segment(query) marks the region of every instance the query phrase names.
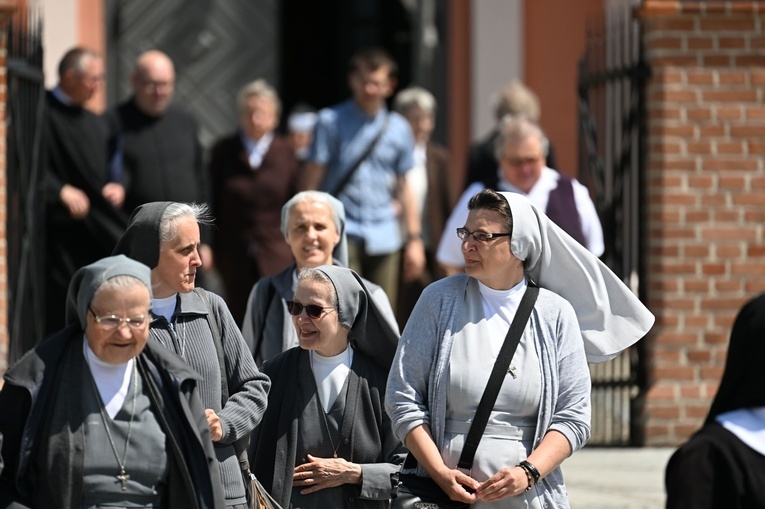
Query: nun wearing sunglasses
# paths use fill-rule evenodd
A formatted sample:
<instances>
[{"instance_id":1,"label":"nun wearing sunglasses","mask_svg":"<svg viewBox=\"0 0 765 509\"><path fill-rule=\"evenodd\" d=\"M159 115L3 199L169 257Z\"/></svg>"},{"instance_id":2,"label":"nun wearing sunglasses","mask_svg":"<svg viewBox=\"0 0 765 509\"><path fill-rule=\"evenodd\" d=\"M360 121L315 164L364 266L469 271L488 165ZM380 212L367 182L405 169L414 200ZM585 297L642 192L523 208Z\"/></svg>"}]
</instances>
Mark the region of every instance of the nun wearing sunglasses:
<instances>
[{"instance_id":1,"label":"nun wearing sunglasses","mask_svg":"<svg viewBox=\"0 0 765 509\"><path fill-rule=\"evenodd\" d=\"M325 265L300 271L294 296L287 305L300 345L278 355L264 364L262 370L272 381L268 407L261 424L253 433L251 455L255 475L282 507L301 508L387 508L390 491L390 474L397 471L406 451L393 433L390 421L383 408L388 371L396 349L398 335L372 298L362 279L350 269Z\"/></svg>"}]
</instances>

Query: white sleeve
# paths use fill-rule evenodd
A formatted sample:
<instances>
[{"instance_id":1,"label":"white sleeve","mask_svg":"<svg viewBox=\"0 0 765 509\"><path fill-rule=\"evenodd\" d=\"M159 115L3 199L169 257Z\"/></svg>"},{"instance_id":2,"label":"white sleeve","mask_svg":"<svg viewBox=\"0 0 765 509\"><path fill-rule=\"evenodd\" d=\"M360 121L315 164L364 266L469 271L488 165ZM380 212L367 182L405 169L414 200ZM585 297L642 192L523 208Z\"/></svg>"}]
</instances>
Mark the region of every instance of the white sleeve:
<instances>
[{"instance_id":1,"label":"white sleeve","mask_svg":"<svg viewBox=\"0 0 765 509\"><path fill-rule=\"evenodd\" d=\"M464 259L461 248L462 243L456 235L456 229L464 226L466 222L468 214L467 204L472 196L484 189L483 184L479 182L470 185L462 194L446 223L436 254L436 260L440 263L460 268L464 266Z\"/></svg>"},{"instance_id":2,"label":"white sleeve","mask_svg":"<svg viewBox=\"0 0 765 509\"><path fill-rule=\"evenodd\" d=\"M605 249L602 226L600 221L594 204L587 188L575 179L572 179L573 188L574 192L575 204L580 217L582 229L586 243L586 247L590 252L599 257L603 254Z\"/></svg>"}]
</instances>

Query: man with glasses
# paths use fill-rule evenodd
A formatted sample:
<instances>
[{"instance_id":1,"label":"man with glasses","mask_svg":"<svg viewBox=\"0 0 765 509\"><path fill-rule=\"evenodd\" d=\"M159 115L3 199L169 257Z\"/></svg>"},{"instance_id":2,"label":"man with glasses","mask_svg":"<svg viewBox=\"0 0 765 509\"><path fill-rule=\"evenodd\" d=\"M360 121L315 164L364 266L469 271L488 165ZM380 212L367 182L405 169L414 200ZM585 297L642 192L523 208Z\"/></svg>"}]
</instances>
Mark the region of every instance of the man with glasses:
<instances>
[{"instance_id":1,"label":"man with glasses","mask_svg":"<svg viewBox=\"0 0 765 509\"><path fill-rule=\"evenodd\" d=\"M171 104L174 95L175 73L173 62L166 54L157 50L150 50L139 55L130 78L133 95L107 115L110 131L111 160L109 171L125 185L124 209L129 214L139 205L154 201L205 202L207 197L197 123L188 112Z\"/></svg>"},{"instance_id":2,"label":"man with glasses","mask_svg":"<svg viewBox=\"0 0 765 509\"><path fill-rule=\"evenodd\" d=\"M600 256L604 251L603 233L598 215L587 188L576 180L560 173L546 166L546 156L549 142L539 126L526 118L508 116L502 121L495 147L495 154L499 162L497 190L523 194L539 209L545 211L550 219L595 255ZM467 203L473 195L487 187L486 182L477 182L470 185L463 194L448 220L436 254L437 260L448 274L463 271L464 265L461 244L472 233L474 239L488 241L491 237L485 235L491 232L468 232L463 228L468 215Z\"/></svg>"},{"instance_id":3,"label":"man with glasses","mask_svg":"<svg viewBox=\"0 0 765 509\"><path fill-rule=\"evenodd\" d=\"M57 86L47 93L43 138L42 177L41 190L45 204L46 238L45 254L48 273L45 298L46 312L45 331L47 335L64 327L64 307L68 284L76 270L108 255L127 224L127 218L115 207L121 204L125 192L119 183L110 181L107 171L107 134L100 119L84 107L104 83L104 64L101 55L89 49L78 47L66 52L59 63Z\"/></svg>"}]
</instances>

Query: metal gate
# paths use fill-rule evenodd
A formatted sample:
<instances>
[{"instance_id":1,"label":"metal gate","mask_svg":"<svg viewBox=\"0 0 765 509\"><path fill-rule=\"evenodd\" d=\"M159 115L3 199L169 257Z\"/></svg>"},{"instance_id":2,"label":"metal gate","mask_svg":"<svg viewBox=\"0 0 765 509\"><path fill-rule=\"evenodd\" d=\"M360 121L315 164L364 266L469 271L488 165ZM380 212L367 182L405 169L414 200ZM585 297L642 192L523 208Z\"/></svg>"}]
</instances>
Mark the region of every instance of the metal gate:
<instances>
[{"instance_id":1,"label":"metal gate","mask_svg":"<svg viewBox=\"0 0 765 509\"><path fill-rule=\"evenodd\" d=\"M579 104L579 176L594 193L594 200L603 225L606 250L602 260L639 296L643 270L642 249L643 229L642 208L645 126L644 95L649 69L643 58L640 25L632 16L630 5L610 11L606 24L588 27L586 52L580 62L578 86ZM593 385L592 397L593 407L591 444L608 445L641 445L643 438L640 422L642 391L645 387L645 359L642 341L612 361L590 367Z\"/></svg>"},{"instance_id":2,"label":"metal gate","mask_svg":"<svg viewBox=\"0 0 765 509\"><path fill-rule=\"evenodd\" d=\"M43 306L44 298L44 204L40 198L39 185L41 178L41 147L45 92L42 65L42 21L38 14L29 14L25 11L11 19L8 24L7 55L7 219L6 223L8 268L9 365L13 363L42 339L44 332Z\"/></svg>"},{"instance_id":3,"label":"metal gate","mask_svg":"<svg viewBox=\"0 0 765 509\"><path fill-rule=\"evenodd\" d=\"M131 95L129 80L136 57L145 50L158 49L168 54L173 61L176 69L175 103L191 111L201 126L200 138L205 146L210 146L215 139L234 130L239 123L235 96L242 85L259 77L278 87L279 40L279 2L275 0L162 0L109 0L107 4L108 99L111 106Z\"/></svg>"}]
</instances>

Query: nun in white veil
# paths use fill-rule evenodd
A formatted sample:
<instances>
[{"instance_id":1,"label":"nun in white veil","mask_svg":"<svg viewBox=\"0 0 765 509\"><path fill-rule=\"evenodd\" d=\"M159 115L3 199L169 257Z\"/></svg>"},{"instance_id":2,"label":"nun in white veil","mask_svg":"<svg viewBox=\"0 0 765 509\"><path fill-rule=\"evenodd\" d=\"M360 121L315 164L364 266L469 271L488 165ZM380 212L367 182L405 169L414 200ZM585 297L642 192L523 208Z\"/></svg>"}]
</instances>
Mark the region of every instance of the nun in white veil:
<instances>
[{"instance_id":1,"label":"nun in white veil","mask_svg":"<svg viewBox=\"0 0 765 509\"><path fill-rule=\"evenodd\" d=\"M614 357L646 334L655 318L606 266L559 228L523 196L484 189L470 200L467 223L458 230L467 272L433 283L421 296L402 335L389 377L385 403L396 433L419 462L416 474L433 478L451 499L470 503L477 507L507 508L570 507L559 464L588 441L590 430L590 380L587 362L602 362ZM472 472L458 470L456 465L489 375L526 288L533 284L541 289L477 450Z\"/></svg>"}]
</instances>

